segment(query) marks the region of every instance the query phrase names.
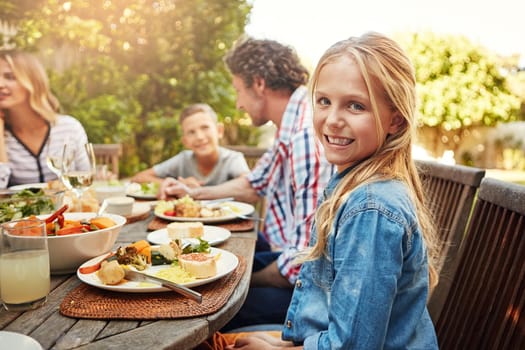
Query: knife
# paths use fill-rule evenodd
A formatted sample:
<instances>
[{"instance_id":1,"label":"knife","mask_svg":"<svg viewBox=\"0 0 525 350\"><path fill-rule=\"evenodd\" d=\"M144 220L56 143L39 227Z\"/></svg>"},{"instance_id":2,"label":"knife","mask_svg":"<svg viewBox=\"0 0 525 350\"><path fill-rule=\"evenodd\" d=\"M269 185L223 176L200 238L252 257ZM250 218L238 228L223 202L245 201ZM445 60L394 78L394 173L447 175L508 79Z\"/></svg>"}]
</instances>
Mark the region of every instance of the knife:
<instances>
[{"instance_id":1,"label":"knife","mask_svg":"<svg viewBox=\"0 0 525 350\"><path fill-rule=\"evenodd\" d=\"M125 269L125 278L131 281L146 282L150 282L162 285L161 286L172 290L196 301L200 304L202 301L202 295L199 293L193 290L173 282L157 277L138 272L133 270Z\"/></svg>"}]
</instances>

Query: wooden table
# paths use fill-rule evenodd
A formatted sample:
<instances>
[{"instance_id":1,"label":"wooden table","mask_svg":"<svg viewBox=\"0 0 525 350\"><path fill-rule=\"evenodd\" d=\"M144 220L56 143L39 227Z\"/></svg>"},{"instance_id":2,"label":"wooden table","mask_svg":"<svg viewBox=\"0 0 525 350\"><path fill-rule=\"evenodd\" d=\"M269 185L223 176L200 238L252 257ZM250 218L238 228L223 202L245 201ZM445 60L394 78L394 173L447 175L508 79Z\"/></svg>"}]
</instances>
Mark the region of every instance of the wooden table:
<instances>
[{"instance_id":1,"label":"wooden table","mask_svg":"<svg viewBox=\"0 0 525 350\"><path fill-rule=\"evenodd\" d=\"M78 319L62 316L58 310L64 297L81 283L75 274L51 277L51 292L45 305L38 309L21 313L5 311L1 306L0 317L0 329L29 335L38 341L44 349L164 349L192 349L222 327L237 313L245 299L249 287L256 237L256 232L235 233L218 247L246 257L246 270L232 296L220 310L211 315L182 319L150 321L128 320L100 320ZM125 225L118 238L116 246L147 238L147 225L152 216L145 220Z\"/></svg>"}]
</instances>

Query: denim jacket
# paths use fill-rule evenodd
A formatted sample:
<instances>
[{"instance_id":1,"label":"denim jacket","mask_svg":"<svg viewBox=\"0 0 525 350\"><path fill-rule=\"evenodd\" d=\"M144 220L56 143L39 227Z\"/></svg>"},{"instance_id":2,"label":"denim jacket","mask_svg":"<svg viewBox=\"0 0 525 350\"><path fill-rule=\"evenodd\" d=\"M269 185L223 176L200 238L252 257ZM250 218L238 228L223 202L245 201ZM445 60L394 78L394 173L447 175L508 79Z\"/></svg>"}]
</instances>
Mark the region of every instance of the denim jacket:
<instances>
[{"instance_id":1,"label":"denim jacket","mask_svg":"<svg viewBox=\"0 0 525 350\"><path fill-rule=\"evenodd\" d=\"M438 349L434 328L426 307L428 292L428 264L424 242L417 220L414 206L405 185L399 181L380 181L361 186L352 192L343 205L339 208L327 240L327 254L316 260L303 263L296 285L283 330L283 339L292 341L296 344L303 344L304 349ZM332 176L324 195L330 196L335 187L347 172ZM311 245L317 240L317 231L313 229Z\"/></svg>"}]
</instances>

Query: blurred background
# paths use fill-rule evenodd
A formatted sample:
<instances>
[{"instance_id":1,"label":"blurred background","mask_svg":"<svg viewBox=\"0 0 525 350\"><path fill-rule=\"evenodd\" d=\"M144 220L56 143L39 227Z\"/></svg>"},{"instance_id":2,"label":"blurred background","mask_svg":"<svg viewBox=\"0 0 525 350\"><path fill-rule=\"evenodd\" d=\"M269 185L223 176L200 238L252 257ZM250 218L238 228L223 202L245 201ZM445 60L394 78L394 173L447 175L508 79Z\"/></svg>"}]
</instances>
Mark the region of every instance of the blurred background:
<instances>
[{"instance_id":1,"label":"blurred background","mask_svg":"<svg viewBox=\"0 0 525 350\"><path fill-rule=\"evenodd\" d=\"M409 0L387 1L371 0L361 3L331 0L308 2L297 0L31 0L0 0L0 45L3 49L16 48L36 52L47 68L53 91L62 103L62 111L82 121L92 143L120 143L124 146L120 164L120 175L125 177L173 155L181 149L177 117L182 108L194 102L207 102L215 109L226 126L225 145L271 145L272 126L252 128L249 117L235 110L235 95L222 57L242 34L278 40L295 48L307 67L312 69L325 49L336 41L371 30L383 32L397 39L409 53L416 68L419 98L419 137L415 156L485 168L512 181L525 183L525 47L523 43L525 28L522 24L525 3L508 0L423 1Z\"/></svg>"}]
</instances>

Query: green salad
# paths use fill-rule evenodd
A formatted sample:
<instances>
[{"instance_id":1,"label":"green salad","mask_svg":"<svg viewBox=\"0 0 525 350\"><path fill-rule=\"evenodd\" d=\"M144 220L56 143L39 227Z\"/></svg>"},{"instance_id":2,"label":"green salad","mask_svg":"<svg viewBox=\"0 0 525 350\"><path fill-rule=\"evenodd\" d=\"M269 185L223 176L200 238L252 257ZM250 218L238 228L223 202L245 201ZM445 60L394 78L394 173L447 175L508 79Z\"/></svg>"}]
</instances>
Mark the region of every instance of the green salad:
<instances>
[{"instance_id":1,"label":"green salad","mask_svg":"<svg viewBox=\"0 0 525 350\"><path fill-rule=\"evenodd\" d=\"M32 215L39 215L53 212L55 209L55 204L50 196L49 196L41 189L24 189L5 198L0 198L0 223L23 218Z\"/></svg>"}]
</instances>

